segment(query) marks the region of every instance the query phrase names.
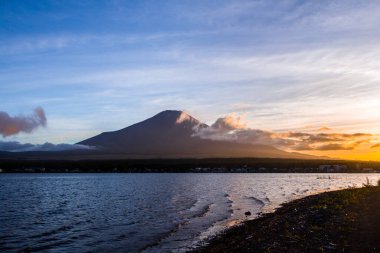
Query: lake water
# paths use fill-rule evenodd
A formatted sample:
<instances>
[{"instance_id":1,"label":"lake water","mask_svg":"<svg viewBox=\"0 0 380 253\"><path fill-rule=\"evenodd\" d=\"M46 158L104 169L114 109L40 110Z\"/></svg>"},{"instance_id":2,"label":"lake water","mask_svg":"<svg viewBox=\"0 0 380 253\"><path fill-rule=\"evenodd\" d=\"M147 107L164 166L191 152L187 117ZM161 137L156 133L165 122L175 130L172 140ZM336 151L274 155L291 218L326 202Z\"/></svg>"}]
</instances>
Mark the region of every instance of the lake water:
<instances>
[{"instance_id":1,"label":"lake water","mask_svg":"<svg viewBox=\"0 0 380 253\"><path fill-rule=\"evenodd\" d=\"M373 184L380 179L380 174L0 174L0 251L12 251L86 252L180 252L196 246L200 241L245 218L244 212L249 211L253 214L250 218L254 217L256 213L271 211L283 202L324 191L328 191L354 186L360 187L368 178Z\"/></svg>"}]
</instances>

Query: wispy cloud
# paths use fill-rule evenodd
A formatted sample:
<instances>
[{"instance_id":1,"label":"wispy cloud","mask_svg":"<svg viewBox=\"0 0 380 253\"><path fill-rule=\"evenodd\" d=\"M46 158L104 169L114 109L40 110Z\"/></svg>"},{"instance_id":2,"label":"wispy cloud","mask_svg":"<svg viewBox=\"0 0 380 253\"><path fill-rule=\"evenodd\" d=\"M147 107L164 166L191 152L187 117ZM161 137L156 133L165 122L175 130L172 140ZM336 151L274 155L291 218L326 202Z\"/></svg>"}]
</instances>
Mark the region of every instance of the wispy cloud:
<instances>
[{"instance_id":1,"label":"wispy cloud","mask_svg":"<svg viewBox=\"0 0 380 253\"><path fill-rule=\"evenodd\" d=\"M14 140L34 142L53 141L68 135L69 142L79 141L97 132L117 129L146 118L161 110L172 108L186 109L197 113L202 121L211 122L215 116L231 112L246 112L247 126L263 129L270 133L285 132L304 132L301 128L306 125L322 126L326 125L340 132L379 132L380 108L379 95L380 41L379 22L380 4L376 1L286 1L222 1L198 1L185 2L171 1L159 5L148 2L117 2L97 3L70 1L64 5L46 5L47 10L30 9L22 3L10 3L4 8L8 15L0 15L0 21L6 29L0 28L0 70L1 94L3 110L13 113L17 101L17 110L40 104L49 111L49 129L34 136L16 135ZM76 132L73 127L81 128ZM71 120L58 121L63 118Z\"/></svg>"}]
</instances>

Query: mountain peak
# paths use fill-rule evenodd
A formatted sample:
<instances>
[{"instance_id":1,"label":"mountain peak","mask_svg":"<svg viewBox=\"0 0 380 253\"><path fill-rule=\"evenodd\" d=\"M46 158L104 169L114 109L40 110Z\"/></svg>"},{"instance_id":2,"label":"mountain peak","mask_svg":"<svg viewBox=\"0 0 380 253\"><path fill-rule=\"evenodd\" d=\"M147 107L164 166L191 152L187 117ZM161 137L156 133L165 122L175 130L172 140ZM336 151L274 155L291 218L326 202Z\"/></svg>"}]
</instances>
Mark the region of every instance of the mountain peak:
<instances>
[{"instance_id":1,"label":"mountain peak","mask_svg":"<svg viewBox=\"0 0 380 253\"><path fill-rule=\"evenodd\" d=\"M152 117L154 119L158 119L177 124L180 124L186 122L191 122L196 124L201 123L196 119L192 117L192 116L187 113L183 111L177 110L166 110L159 113Z\"/></svg>"},{"instance_id":2,"label":"mountain peak","mask_svg":"<svg viewBox=\"0 0 380 253\"><path fill-rule=\"evenodd\" d=\"M154 116L152 117L176 117L180 116L181 113L183 113L183 111L177 110L165 110L160 112Z\"/></svg>"}]
</instances>

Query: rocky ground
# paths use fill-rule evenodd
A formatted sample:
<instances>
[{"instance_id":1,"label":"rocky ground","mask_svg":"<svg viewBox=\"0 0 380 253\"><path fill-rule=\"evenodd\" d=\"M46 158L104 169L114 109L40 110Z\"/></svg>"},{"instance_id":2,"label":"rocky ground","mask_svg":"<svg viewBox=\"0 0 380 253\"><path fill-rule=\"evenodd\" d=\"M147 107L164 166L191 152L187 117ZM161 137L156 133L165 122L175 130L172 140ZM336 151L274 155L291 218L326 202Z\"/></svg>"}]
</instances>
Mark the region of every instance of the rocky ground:
<instances>
[{"instance_id":1,"label":"rocky ground","mask_svg":"<svg viewBox=\"0 0 380 253\"><path fill-rule=\"evenodd\" d=\"M241 225L233 228L213 239L202 248L196 250L195 252L380 252L380 186L371 186L367 185L362 188L343 190L319 194L290 202L285 204L274 213L264 215L258 219L247 221Z\"/></svg>"}]
</instances>

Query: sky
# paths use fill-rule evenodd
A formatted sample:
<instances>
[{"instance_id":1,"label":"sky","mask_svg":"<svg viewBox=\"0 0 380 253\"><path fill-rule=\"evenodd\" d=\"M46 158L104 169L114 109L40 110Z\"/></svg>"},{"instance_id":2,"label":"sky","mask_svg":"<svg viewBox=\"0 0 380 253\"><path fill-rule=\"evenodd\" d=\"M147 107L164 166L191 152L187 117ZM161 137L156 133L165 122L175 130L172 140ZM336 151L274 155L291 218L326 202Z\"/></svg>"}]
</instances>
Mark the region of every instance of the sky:
<instances>
[{"instance_id":1,"label":"sky","mask_svg":"<svg viewBox=\"0 0 380 253\"><path fill-rule=\"evenodd\" d=\"M260 130L271 135L275 139L310 140L323 134L328 137L340 137L339 141L325 140L329 148L303 148L283 145L285 150L350 159L363 159L380 160L380 145L377 145L380 126L380 1L299 1L293 0L211 1L69 1L21 1L0 0L0 119L24 119L29 123L41 122L37 111L42 108L46 122L31 130L9 135L0 135L0 142L72 144L102 132L116 130L145 119L163 110L170 109L184 110L196 118L210 125L223 116L243 119L247 130Z\"/></svg>"}]
</instances>

